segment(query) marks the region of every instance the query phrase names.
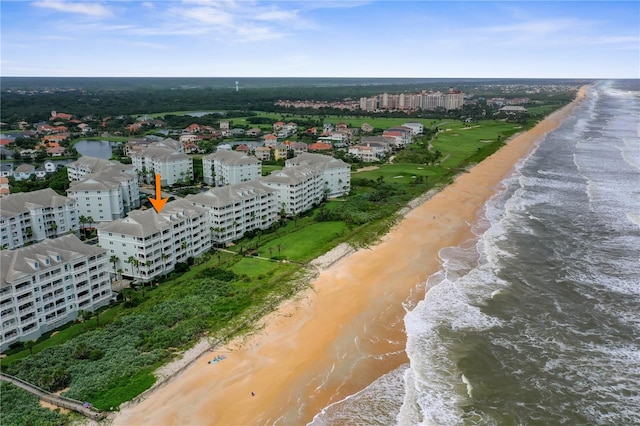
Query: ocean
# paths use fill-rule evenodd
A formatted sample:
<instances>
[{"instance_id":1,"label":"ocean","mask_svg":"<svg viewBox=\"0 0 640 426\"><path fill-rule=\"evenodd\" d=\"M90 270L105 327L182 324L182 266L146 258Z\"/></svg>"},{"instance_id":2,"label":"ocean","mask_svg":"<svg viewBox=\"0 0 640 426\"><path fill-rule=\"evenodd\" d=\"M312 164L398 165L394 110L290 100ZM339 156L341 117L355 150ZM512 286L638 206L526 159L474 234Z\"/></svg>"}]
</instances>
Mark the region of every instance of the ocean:
<instances>
[{"instance_id":1,"label":"ocean","mask_svg":"<svg viewBox=\"0 0 640 426\"><path fill-rule=\"evenodd\" d=\"M474 227L475 239L440 251L443 268L422 284L428 288L423 300L407 301L405 322L409 363L385 375L361 391L323 409L309 425L640 425L640 81L600 81L589 88L585 99L561 125L539 142L531 154L519 162L498 193L486 204Z\"/></svg>"}]
</instances>

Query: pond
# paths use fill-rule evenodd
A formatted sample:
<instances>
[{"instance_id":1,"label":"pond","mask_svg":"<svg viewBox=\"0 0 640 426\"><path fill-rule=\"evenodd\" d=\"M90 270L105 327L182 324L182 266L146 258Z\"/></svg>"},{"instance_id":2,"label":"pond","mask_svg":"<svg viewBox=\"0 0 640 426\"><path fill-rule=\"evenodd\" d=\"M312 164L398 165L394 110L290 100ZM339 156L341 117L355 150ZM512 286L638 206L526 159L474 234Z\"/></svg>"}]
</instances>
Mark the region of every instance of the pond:
<instances>
[{"instance_id":1,"label":"pond","mask_svg":"<svg viewBox=\"0 0 640 426\"><path fill-rule=\"evenodd\" d=\"M112 155L112 147L119 144L116 142L111 142L102 140L98 141L90 140L80 140L74 144L74 148L83 156L88 156L103 159L110 159Z\"/></svg>"}]
</instances>

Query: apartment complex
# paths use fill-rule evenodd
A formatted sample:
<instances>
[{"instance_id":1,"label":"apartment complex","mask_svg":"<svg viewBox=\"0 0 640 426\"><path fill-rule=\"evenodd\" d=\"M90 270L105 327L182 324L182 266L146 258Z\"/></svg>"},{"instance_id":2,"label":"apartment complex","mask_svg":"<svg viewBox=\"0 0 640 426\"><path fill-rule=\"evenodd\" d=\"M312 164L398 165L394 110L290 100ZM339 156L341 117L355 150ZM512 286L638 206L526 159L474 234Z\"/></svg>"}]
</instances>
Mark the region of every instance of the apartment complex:
<instances>
[{"instance_id":1,"label":"apartment complex","mask_svg":"<svg viewBox=\"0 0 640 426\"><path fill-rule=\"evenodd\" d=\"M13 343L20 341L35 340L43 334L77 318L79 311L92 311L109 303L112 294L107 266L108 262L107 251L102 248L84 244L74 235L67 235L54 239L49 239L26 247L0 252L0 294L1 350L5 350Z\"/></svg>"},{"instance_id":2,"label":"apartment complex","mask_svg":"<svg viewBox=\"0 0 640 426\"><path fill-rule=\"evenodd\" d=\"M324 182L324 190L327 197L338 197L349 193L350 188L351 166L343 161L327 155L310 153L302 153L297 156L285 162L285 167L305 166L317 169L322 172L322 178Z\"/></svg>"},{"instance_id":3,"label":"apartment complex","mask_svg":"<svg viewBox=\"0 0 640 426\"><path fill-rule=\"evenodd\" d=\"M79 216L92 217L95 222L109 221L125 217L127 213L136 208L140 207L140 198L137 174L133 173L122 172L119 168L112 167L100 172L86 175L79 181L72 182L67 192L68 197L75 199Z\"/></svg>"},{"instance_id":4,"label":"apartment complex","mask_svg":"<svg viewBox=\"0 0 640 426\"><path fill-rule=\"evenodd\" d=\"M26 193L10 194L0 199L0 245L4 248L12 249L21 247L25 244L43 240L47 238L54 238L71 232L77 233L79 226L79 219L75 200L58 194L50 188Z\"/></svg>"},{"instance_id":5,"label":"apartment complex","mask_svg":"<svg viewBox=\"0 0 640 426\"><path fill-rule=\"evenodd\" d=\"M321 202L326 195L323 173L319 168L303 165L298 166L286 167L283 169L274 171L268 176L261 178L260 182L269 187L277 191L277 204L280 210L284 210L285 216L292 216L297 215L312 208Z\"/></svg>"},{"instance_id":6,"label":"apartment complex","mask_svg":"<svg viewBox=\"0 0 640 426\"><path fill-rule=\"evenodd\" d=\"M136 280L146 282L172 271L177 263L186 263L188 258L199 256L211 247L210 231L207 222L207 211L183 199L166 203L160 214L153 209L132 211L126 218L98 224L97 228L99 244L106 249L111 260L110 267L111 272L122 274Z\"/></svg>"},{"instance_id":7,"label":"apartment complex","mask_svg":"<svg viewBox=\"0 0 640 426\"><path fill-rule=\"evenodd\" d=\"M244 153L235 151L219 151L203 157L203 169L204 181L210 185L214 184L218 186L226 185L255 180L261 177L261 163L255 156L249 156Z\"/></svg>"},{"instance_id":8,"label":"apartment complex","mask_svg":"<svg viewBox=\"0 0 640 426\"><path fill-rule=\"evenodd\" d=\"M112 160L108 160L87 156L83 156L77 160L66 165L68 178L71 181L81 180L84 176L93 173L97 173L108 169L113 170L118 170L119 172L135 174L133 166L120 163L120 162Z\"/></svg>"},{"instance_id":9,"label":"apartment complex","mask_svg":"<svg viewBox=\"0 0 640 426\"><path fill-rule=\"evenodd\" d=\"M430 92L424 91L417 93L383 94L371 97L364 97L360 99L360 109L364 111L391 110L407 110L411 111L420 109L425 110L435 110L441 108L447 110L454 110L461 109L464 102L464 94L460 91L450 88L448 92L444 93L440 92Z\"/></svg>"},{"instance_id":10,"label":"apartment complex","mask_svg":"<svg viewBox=\"0 0 640 426\"><path fill-rule=\"evenodd\" d=\"M161 186L171 186L177 183L186 182L191 182L193 179L193 166L191 158L187 155L181 152L176 151L168 147L160 146L154 143L147 148L135 153L131 154L133 166L136 171L142 178L145 182L150 184L155 183L155 175L161 175Z\"/></svg>"},{"instance_id":11,"label":"apartment complex","mask_svg":"<svg viewBox=\"0 0 640 426\"><path fill-rule=\"evenodd\" d=\"M277 199L277 191L263 184L259 181L251 181L213 188L206 192L188 196L184 199L195 206L208 210L208 228L212 233L211 238L217 244L227 243L240 238L247 232L257 229L266 229L278 220L279 209Z\"/></svg>"}]
</instances>

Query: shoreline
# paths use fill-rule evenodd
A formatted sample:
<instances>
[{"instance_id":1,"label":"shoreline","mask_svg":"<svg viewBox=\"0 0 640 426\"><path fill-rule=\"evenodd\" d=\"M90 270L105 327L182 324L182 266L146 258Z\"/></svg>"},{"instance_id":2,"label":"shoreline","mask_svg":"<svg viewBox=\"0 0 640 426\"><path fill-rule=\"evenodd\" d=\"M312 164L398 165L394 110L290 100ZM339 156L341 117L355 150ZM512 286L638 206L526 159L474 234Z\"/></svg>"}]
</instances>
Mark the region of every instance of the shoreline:
<instances>
[{"instance_id":1,"label":"shoreline","mask_svg":"<svg viewBox=\"0 0 640 426\"><path fill-rule=\"evenodd\" d=\"M528 131L514 136L498 151L441 189L430 191L412 202L401 212L402 220L374 246L356 251L342 245L313 261L319 272L312 280L311 286L281 304L279 308L259 321L253 334L238 337L214 352L206 351L190 359L195 353L162 368L168 378L132 402L123 404L121 412L111 416L115 424L163 425L168 424L306 424L324 407L360 390L382 375L408 361L404 349L404 303L410 296L420 298L426 278L440 269L439 250L445 247L456 246L472 238L471 225L476 221L478 213L520 159L526 156L547 133L559 125L584 97L586 86L581 88L573 102L550 115ZM180 361L190 364L176 376L164 368L176 367ZM208 359L224 353L228 358L213 365L208 364Z\"/></svg>"}]
</instances>

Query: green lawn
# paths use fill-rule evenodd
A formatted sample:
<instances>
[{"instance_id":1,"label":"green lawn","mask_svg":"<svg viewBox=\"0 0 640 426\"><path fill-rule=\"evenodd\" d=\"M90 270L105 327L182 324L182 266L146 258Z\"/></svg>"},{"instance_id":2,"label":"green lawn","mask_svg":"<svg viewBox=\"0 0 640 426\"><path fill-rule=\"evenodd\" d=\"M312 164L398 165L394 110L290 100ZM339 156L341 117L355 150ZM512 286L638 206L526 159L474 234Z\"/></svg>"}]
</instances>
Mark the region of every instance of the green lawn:
<instances>
[{"instance_id":1,"label":"green lawn","mask_svg":"<svg viewBox=\"0 0 640 426\"><path fill-rule=\"evenodd\" d=\"M427 178L441 175L443 170L439 167L416 164L385 164L377 166L380 167L375 170L352 173L352 179L366 179L377 180L381 175L385 182L404 184L409 184L419 176L427 177Z\"/></svg>"}]
</instances>

